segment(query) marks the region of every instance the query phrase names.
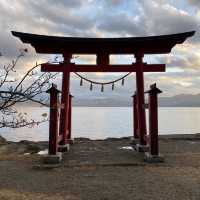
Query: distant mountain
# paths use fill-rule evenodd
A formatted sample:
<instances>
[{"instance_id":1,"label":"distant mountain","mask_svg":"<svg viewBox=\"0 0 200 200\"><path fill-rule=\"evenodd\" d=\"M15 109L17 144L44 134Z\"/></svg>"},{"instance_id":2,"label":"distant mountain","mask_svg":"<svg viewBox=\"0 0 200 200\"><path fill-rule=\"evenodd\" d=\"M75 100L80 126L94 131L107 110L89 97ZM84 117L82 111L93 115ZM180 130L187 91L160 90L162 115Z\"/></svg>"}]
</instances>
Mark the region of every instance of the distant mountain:
<instances>
[{"instance_id":1,"label":"distant mountain","mask_svg":"<svg viewBox=\"0 0 200 200\"><path fill-rule=\"evenodd\" d=\"M73 100L73 106L78 106L97 107L125 107L132 106L132 98L118 97L114 97L100 98L96 97L90 98L78 98L74 97ZM159 106L164 107L200 107L200 94L193 95L189 94L179 94L181 95L177 95L170 97L161 97L158 99L159 103ZM30 102L28 103L23 104L23 106L39 106L39 105L35 103Z\"/></svg>"},{"instance_id":2,"label":"distant mountain","mask_svg":"<svg viewBox=\"0 0 200 200\"><path fill-rule=\"evenodd\" d=\"M129 99L110 98L98 99L99 98L93 99L95 98L89 99L90 98L78 99L74 98L73 101L73 105L76 106L80 106L97 107L125 107L130 106L132 105L131 100L132 100L131 98Z\"/></svg>"},{"instance_id":3,"label":"distant mountain","mask_svg":"<svg viewBox=\"0 0 200 200\"><path fill-rule=\"evenodd\" d=\"M178 95L170 97L160 97L158 101L159 101L159 106L164 107L200 107L200 94L195 95L185 94L182 94ZM93 99L86 98L82 99L78 99L74 98L73 101L73 105L76 106L95 106L114 107L119 107L132 106L132 98L124 99L126 98L113 98L97 99L99 98Z\"/></svg>"},{"instance_id":4,"label":"distant mountain","mask_svg":"<svg viewBox=\"0 0 200 200\"><path fill-rule=\"evenodd\" d=\"M181 95L177 95L172 97L163 97L159 98L159 104L160 106L164 106L169 107L169 106L174 107L200 107L200 94L193 95L189 94L179 94Z\"/></svg>"}]
</instances>

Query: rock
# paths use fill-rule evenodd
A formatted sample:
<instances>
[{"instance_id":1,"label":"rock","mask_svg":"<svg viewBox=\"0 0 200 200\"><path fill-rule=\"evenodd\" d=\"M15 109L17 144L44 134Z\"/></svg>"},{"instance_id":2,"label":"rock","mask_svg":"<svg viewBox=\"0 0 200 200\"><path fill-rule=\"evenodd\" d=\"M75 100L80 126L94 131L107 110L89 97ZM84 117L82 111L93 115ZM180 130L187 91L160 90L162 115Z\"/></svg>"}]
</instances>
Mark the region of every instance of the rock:
<instances>
[{"instance_id":1,"label":"rock","mask_svg":"<svg viewBox=\"0 0 200 200\"><path fill-rule=\"evenodd\" d=\"M26 140L23 140L19 141L19 145L20 144L28 145L32 143L31 141Z\"/></svg>"},{"instance_id":2,"label":"rock","mask_svg":"<svg viewBox=\"0 0 200 200\"><path fill-rule=\"evenodd\" d=\"M17 154L18 154L18 145L14 143L9 143L11 144L8 144L0 146L0 154L14 154L12 155Z\"/></svg>"},{"instance_id":3,"label":"rock","mask_svg":"<svg viewBox=\"0 0 200 200\"><path fill-rule=\"evenodd\" d=\"M75 141L80 142L84 142L91 141L91 139L82 137L77 137L79 138L75 138Z\"/></svg>"},{"instance_id":4,"label":"rock","mask_svg":"<svg viewBox=\"0 0 200 200\"><path fill-rule=\"evenodd\" d=\"M5 138L0 135L0 145L3 144L7 144L7 142Z\"/></svg>"},{"instance_id":5,"label":"rock","mask_svg":"<svg viewBox=\"0 0 200 200\"><path fill-rule=\"evenodd\" d=\"M29 144L27 147L27 151L32 154L37 153L41 150L40 146L39 146L36 144Z\"/></svg>"},{"instance_id":6,"label":"rock","mask_svg":"<svg viewBox=\"0 0 200 200\"><path fill-rule=\"evenodd\" d=\"M34 154L39 152L42 148L40 144L40 143L30 141L26 140L21 140L19 143L19 148L25 148L25 152L27 153Z\"/></svg>"},{"instance_id":7,"label":"rock","mask_svg":"<svg viewBox=\"0 0 200 200\"><path fill-rule=\"evenodd\" d=\"M200 133L196 133L195 135L196 137L200 137Z\"/></svg>"}]
</instances>

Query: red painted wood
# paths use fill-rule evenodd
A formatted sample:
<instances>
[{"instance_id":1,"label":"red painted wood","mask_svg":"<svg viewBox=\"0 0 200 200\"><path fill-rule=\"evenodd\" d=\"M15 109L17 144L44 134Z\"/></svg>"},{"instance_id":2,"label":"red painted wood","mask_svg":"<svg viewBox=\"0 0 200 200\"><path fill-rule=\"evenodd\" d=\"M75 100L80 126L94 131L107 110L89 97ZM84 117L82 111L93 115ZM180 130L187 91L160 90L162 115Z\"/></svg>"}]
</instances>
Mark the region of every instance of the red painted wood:
<instances>
[{"instance_id":1,"label":"red painted wood","mask_svg":"<svg viewBox=\"0 0 200 200\"><path fill-rule=\"evenodd\" d=\"M55 36L39 35L27 33L23 33L11 31L13 35L20 38L22 42L31 44L35 49L37 53L44 53L59 54L65 52L76 54L97 54L100 52L105 52L111 54L134 54L138 52L138 50L142 50L146 54L170 53L172 48L177 44L183 43L187 38L193 36L195 32L194 31L182 33L167 35L140 37L113 38L91 38L69 37L61 37Z\"/></svg>"},{"instance_id":2,"label":"red painted wood","mask_svg":"<svg viewBox=\"0 0 200 200\"><path fill-rule=\"evenodd\" d=\"M137 97L136 92L133 96L133 113L134 119L133 128L134 132L133 135L135 139L139 138L138 131L138 120L137 105Z\"/></svg>"},{"instance_id":3,"label":"red painted wood","mask_svg":"<svg viewBox=\"0 0 200 200\"><path fill-rule=\"evenodd\" d=\"M70 79L70 72L64 70L63 72L62 85L62 92L61 103L62 105L60 117L60 129L59 134L62 135L63 135L63 140L59 143L62 145L63 145L67 144L68 126L68 119L69 101L69 97ZM64 62L63 66L65 66L67 68L70 63L70 57L68 55L64 55Z\"/></svg>"},{"instance_id":4,"label":"red painted wood","mask_svg":"<svg viewBox=\"0 0 200 200\"><path fill-rule=\"evenodd\" d=\"M49 155L56 155L58 148L58 93L61 92L57 90L55 85L51 85L53 86L48 90L47 89L47 93L50 93L50 113L49 130Z\"/></svg>"},{"instance_id":5,"label":"red painted wood","mask_svg":"<svg viewBox=\"0 0 200 200\"><path fill-rule=\"evenodd\" d=\"M147 133L146 130L146 122L145 109L144 102L145 104L144 97L144 86L143 63L143 54L137 54L135 55L136 59L136 69L137 67L136 74L136 79L137 97L137 102L138 108L137 106L138 118L138 131L140 135L140 145L146 145L145 137Z\"/></svg>"},{"instance_id":6,"label":"red painted wood","mask_svg":"<svg viewBox=\"0 0 200 200\"><path fill-rule=\"evenodd\" d=\"M64 68L66 67L62 64L56 64L45 63L41 64L41 71L44 72L63 72L65 69L66 71L68 70ZM69 66L68 67L69 69Z\"/></svg>"},{"instance_id":7,"label":"red painted wood","mask_svg":"<svg viewBox=\"0 0 200 200\"><path fill-rule=\"evenodd\" d=\"M105 66L109 65L109 54L107 54L103 52L102 53L98 53L97 56L96 62L98 66Z\"/></svg>"},{"instance_id":8,"label":"red painted wood","mask_svg":"<svg viewBox=\"0 0 200 200\"><path fill-rule=\"evenodd\" d=\"M75 72L136 72L137 70L136 66L137 64L135 63L131 65L90 65L81 65L69 64L67 67L67 68L62 64L57 64L59 65L53 64L45 63L41 65L41 71L44 72L62 72L66 70L66 71ZM144 63L143 71L146 72L165 72L165 64L148 64Z\"/></svg>"},{"instance_id":9,"label":"red painted wood","mask_svg":"<svg viewBox=\"0 0 200 200\"><path fill-rule=\"evenodd\" d=\"M63 135L58 135L58 145L63 139Z\"/></svg>"},{"instance_id":10,"label":"red painted wood","mask_svg":"<svg viewBox=\"0 0 200 200\"><path fill-rule=\"evenodd\" d=\"M70 140L71 140L71 131L72 117L72 97L73 97L70 93L69 100L69 104L68 119L68 131L69 131L67 139Z\"/></svg>"},{"instance_id":11,"label":"red painted wood","mask_svg":"<svg viewBox=\"0 0 200 200\"><path fill-rule=\"evenodd\" d=\"M155 84L153 85L152 85L150 90L148 91L149 95L149 130L149 141L150 151L151 155L158 155L159 153L158 135L158 99L158 94L162 92L162 91L157 88Z\"/></svg>"}]
</instances>

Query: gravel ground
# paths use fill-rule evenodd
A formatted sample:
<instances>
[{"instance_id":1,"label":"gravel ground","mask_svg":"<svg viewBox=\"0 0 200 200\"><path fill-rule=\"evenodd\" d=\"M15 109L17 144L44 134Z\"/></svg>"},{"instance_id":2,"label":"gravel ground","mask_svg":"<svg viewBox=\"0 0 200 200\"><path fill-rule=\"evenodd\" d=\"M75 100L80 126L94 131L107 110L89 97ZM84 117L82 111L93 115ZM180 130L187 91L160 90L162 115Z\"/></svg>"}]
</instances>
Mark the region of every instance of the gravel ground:
<instances>
[{"instance_id":1,"label":"gravel ground","mask_svg":"<svg viewBox=\"0 0 200 200\"><path fill-rule=\"evenodd\" d=\"M121 148L130 146L130 138L99 140L94 141L82 138L76 139L69 152L64 154L62 163L59 167L51 169L44 168L41 161L41 156L34 153L40 150L44 149L48 146L46 142L36 143L23 141L19 143L5 142L0 142L0 200L33 200L45 199L68 200L124 200L128 199L141 200L200 200L200 134L196 135L165 136L160 138L160 150L165 158L165 162L158 164L148 164L143 161L144 153L139 153L130 148L126 149Z\"/></svg>"}]
</instances>

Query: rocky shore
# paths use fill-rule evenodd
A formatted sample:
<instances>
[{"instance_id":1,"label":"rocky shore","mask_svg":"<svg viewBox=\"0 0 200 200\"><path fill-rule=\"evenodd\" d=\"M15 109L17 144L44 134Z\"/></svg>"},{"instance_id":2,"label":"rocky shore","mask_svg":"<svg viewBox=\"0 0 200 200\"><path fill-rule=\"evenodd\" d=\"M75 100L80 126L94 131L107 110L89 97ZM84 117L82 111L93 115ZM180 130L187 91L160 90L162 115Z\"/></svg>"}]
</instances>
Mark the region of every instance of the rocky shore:
<instances>
[{"instance_id":1,"label":"rocky shore","mask_svg":"<svg viewBox=\"0 0 200 200\"><path fill-rule=\"evenodd\" d=\"M48 169L40 167L42 155L37 153L48 148L48 142L34 142L28 141L10 142L1 137L0 138L0 199L4 200L15 199L23 200L28 199L41 200L50 199L62 200L66 199L73 200L79 199L88 200L112 200L116 199L157 200L200 200L200 134L192 135L169 135L160 137L160 152L165 156L165 162L158 164L150 164L143 161L144 155L135 151L130 144L130 138L109 138L105 140L90 140L86 138L77 138L71 147L70 151L64 154L62 163L58 168Z\"/></svg>"}]
</instances>

